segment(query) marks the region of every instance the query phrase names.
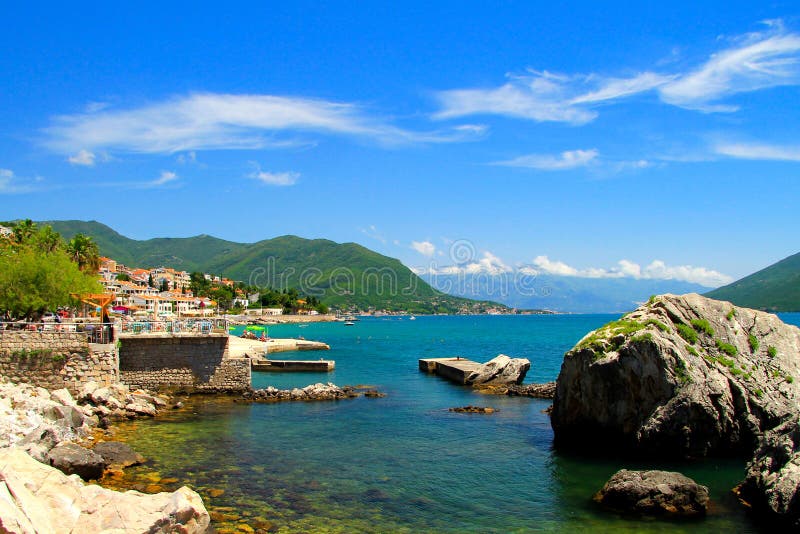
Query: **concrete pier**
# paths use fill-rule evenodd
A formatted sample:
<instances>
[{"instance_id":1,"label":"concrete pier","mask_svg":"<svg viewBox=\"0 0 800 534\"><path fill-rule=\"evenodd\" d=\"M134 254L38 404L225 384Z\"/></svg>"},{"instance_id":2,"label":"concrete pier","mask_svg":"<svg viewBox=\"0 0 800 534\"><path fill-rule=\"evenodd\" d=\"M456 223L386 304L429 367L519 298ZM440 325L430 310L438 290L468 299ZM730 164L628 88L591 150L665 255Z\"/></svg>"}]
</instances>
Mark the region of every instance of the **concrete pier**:
<instances>
[{"instance_id":1,"label":"concrete pier","mask_svg":"<svg viewBox=\"0 0 800 534\"><path fill-rule=\"evenodd\" d=\"M329 372L335 370L335 361L331 360L279 360L257 359L251 359L251 367L253 371L271 371L294 372Z\"/></svg>"},{"instance_id":2,"label":"concrete pier","mask_svg":"<svg viewBox=\"0 0 800 534\"><path fill-rule=\"evenodd\" d=\"M467 379L472 372L481 368L482 364L467 359L454 357L448 358L441 358L419 359L419 367L421 371L434 374L459 384L466 385Z\"/></svg>"}]
</instances>

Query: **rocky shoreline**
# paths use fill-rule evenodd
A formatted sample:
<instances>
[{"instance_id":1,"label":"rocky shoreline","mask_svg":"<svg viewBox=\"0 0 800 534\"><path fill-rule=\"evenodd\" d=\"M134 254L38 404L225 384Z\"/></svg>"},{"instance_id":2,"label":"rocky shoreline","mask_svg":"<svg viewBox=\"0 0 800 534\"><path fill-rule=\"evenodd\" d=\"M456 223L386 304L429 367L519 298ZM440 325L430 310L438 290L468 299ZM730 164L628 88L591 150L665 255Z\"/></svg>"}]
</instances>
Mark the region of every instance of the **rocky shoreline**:
<instances>
[{"instance_id":1,"label":"rocky shoreline","mask_svg":"<svg viewBox=\"0 0 800 534\"><path fill-rule=\"evenodd\" d=\"M90 382L74 397L65 389L53 391L29 385L0 382L0 494L5 489L9 497L0 511L0 527L13 532L59 532L63 523L60 518L66 515L73 519L64 528L63 532L165 532L206 533L213 515L208 512L199 494L184 485L173 492L163 492L164 480L153 479L148 485L135 485L141 492L122 485L123 469L144 463L145 459L123 443L112 440L114 423L154 417L166 411L180 410L184 405L167 396L141 390L132 391L121 383L104 388ZM323 401L386 396L372 388L320 384L289 390L270 388L246 392L240 396L223 395L223 398L250 402ZM85 483L90 480L100 480L128 491L120 492ZM67 496L67 500L57 499L60 505L53 506L54 495ZM99 514L96 502L104 503ZM203 393L204 398L214 394Z\"/></svg>"}]
</instances>

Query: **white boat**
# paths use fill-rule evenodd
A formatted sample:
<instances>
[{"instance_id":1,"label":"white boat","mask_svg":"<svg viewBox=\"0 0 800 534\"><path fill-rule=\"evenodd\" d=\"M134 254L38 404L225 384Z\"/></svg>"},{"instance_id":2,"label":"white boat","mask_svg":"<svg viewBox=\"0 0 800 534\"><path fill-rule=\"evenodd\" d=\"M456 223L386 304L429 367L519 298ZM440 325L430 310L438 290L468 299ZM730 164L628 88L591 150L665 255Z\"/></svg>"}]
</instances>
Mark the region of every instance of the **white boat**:
<instances>
[{"instance_id":1,"label":"white boat","mask_svg":"<svg viewBox=\"0 0 800 534\"><path fill-rule=\"evenodd\" d=\"M412 315L409 319L410 320L416 320L416 317Z\"/></svg>"},{"instance_id":2,"label":"white boat","mask_svg":"<svg viewBox=\"0 0 800 534\"><path fill-rule=\"evenodd\" d=\"M349 321L345 321L344 324L346 326L351 326L355 325L355 322L348 320Z\"/></svg>"}]
</instances>

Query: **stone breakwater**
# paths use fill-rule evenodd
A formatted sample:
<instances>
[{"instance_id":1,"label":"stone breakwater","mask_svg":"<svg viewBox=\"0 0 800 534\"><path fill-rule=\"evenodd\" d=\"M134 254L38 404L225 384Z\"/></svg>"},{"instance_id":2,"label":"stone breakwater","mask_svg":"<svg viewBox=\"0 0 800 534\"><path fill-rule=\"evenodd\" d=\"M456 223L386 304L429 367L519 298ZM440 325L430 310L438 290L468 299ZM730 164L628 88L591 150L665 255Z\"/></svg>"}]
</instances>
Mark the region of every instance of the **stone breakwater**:
<instances>
[{"instance_id":1,"label":"stone breakwater","mask_svg":"<svg viewBox=\"0 0 800 534\"><path fill-rule=\"evenodd\" d=\"M325 401L350 399L362 396L373 398L386 396L384 394L372 389L365 389L348 386L340 387L332 383L325 384L317 383L305 387L283 390L272 387L250 391L242 395L247 400L258 402L307 401Z\"/></svg>"},{"instance_id":2,"label":"stone breakwater","mask_svg":"<svg viewBox=\"0 0 800 534\"><path fill-rule=\"evenodd\" d=\"M206 532L210 519L198 494L185 487L174 492L149 495L133 491L119 493L96 486L85 486L80 478L99 478L107 466L118 467L124 444L110 445L90 450L74 443L79 440L90 441L92 430L113 420L155 415L159 409L167 406L167 399L141 390L131 391L127 386L116 384L106 387L93 382L87 382L75 397L65 388L52 391L31 385L0 382L0 495L5 495L0 506L0 531L19 532L183 532L187 533ZM129 455L136 461L137 456L131 451Z\"/></svg>"}]
</instances>

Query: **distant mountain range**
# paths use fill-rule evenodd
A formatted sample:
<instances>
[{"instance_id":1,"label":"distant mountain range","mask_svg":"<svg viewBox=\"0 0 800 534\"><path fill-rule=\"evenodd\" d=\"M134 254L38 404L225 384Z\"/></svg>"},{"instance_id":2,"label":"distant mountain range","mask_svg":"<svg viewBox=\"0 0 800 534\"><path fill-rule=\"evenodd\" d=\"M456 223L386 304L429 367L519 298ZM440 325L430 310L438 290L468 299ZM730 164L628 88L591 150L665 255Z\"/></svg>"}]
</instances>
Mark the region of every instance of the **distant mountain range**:
<instances>
[{"instance_id":1,"label":"distant mountain range","mask_svg":"<svg viewBox=\"0 0 800 534\"><path fill-rule=\"evenodd\" d=\"M534 277L517 273L505 273L490 275L484 273L443 275L421 273L421 277L435 288L451 294L471 298L495 300L512 307L527 309L544 309L563 312L586 313L606 313L631 311L654 294L672 293L677 294L706 292L709 288L696 284L674 280L619 278L588 278L539 274Z\"/></svg>"},{"instance_id":2,"label":"distant mountain range","mask_svg":"<svg viewBox=\"0 0 800 534\"><path fill-rule=\"evenodd\" d=\"M414 313L445 313L464 312L479 313L498 305L493 302L479 302L445 294L432 288L398 260L384 256L355 243L340 244L324 239L311 240L293 236L284 236L247 244L228 241L206 235L184 238L162 238L136 240L123 236L107 226L95 221L45 221L68 240L77 233L92 236L102 254L126 265L145 268L163 266L188 271L198 271L225 276L246 283L280 289L296 287L306 294L317 296L328 305L344 308L402 310Z\"/></svg>"},{"instance_id":3,"label":"distant mountain range","mask_svg":"<svg viewBox=\"0 0 800 534\"><path fill-rule=\"evenodd\" d=\"M728 285L709 292L706 296L716 299L730 301L740 306L776 312L787 311L800 311L800 253L788 257L768 267Z\"/></svg>"}]
</instances>

